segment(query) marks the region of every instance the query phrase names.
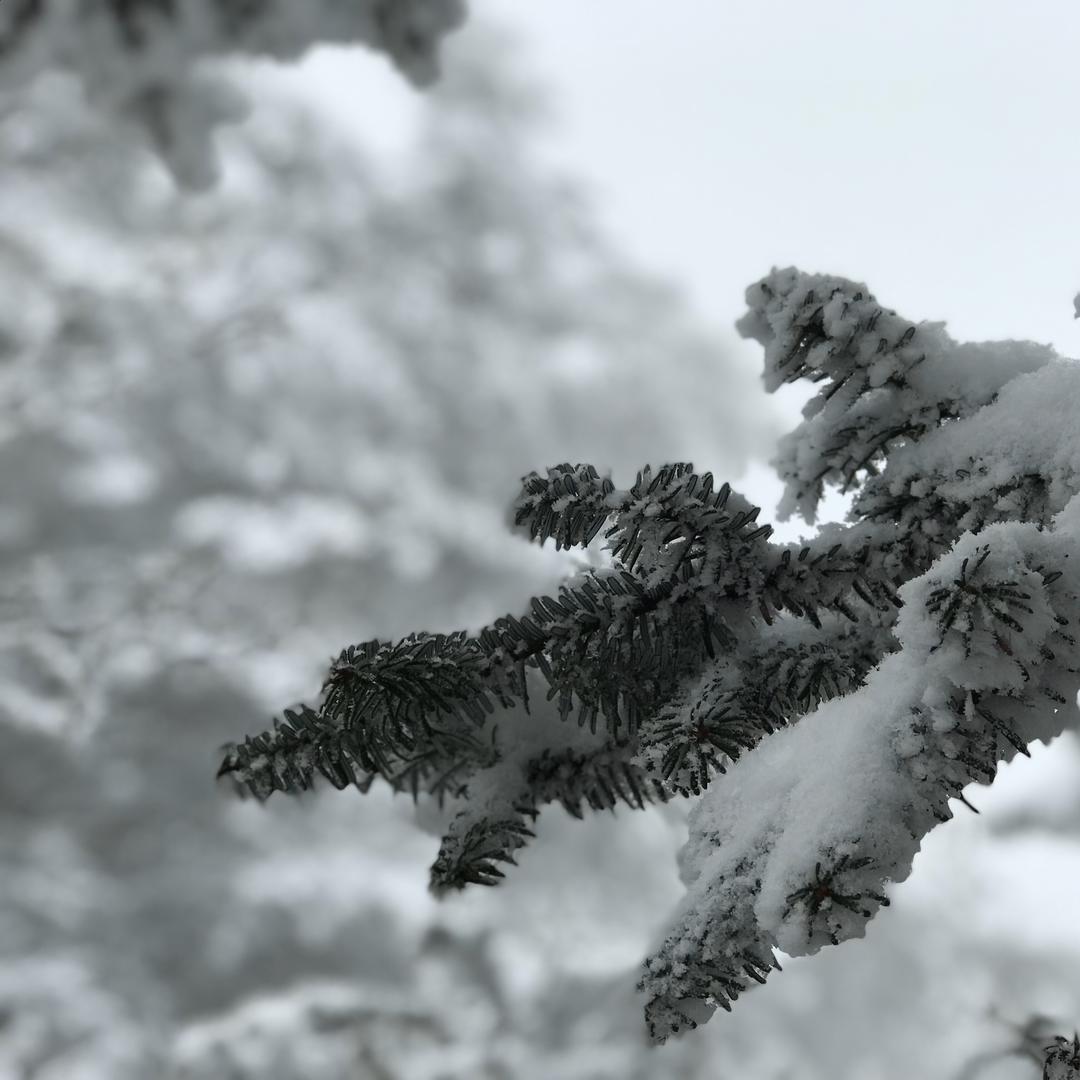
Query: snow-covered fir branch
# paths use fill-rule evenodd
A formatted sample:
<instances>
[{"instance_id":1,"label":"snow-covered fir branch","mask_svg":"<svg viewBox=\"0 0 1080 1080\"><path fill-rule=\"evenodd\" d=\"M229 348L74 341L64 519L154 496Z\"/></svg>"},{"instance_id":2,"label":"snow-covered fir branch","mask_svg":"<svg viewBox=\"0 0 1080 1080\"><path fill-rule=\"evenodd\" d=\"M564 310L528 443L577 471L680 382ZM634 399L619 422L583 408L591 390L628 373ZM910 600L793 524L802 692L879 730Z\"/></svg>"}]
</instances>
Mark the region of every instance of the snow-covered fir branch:
<instances>
[{"instance_id":1,"label":"snow-covered fir branch","mask_svg":"<svg viewBox=\"0 0 1080 1080\"><path fill-rule=\"evenodd\" d=\"M588 465L560 465L526 477L515 507L515 524L535 540L572 548L606 537L611 565L589 569L476 634L427 635L350 647L333 663L320 704L229 750L220 770L259 796L306 788L318 772L340 787L383 779L396 788L448 800L458 811L432 871L435 891L500 880L544 803L596 808L683 796L697 797L680 863L688 894L640 979L648 1027L656 1041L699 1024L777 968L776 952L799 956L859 935L908 872L925 833L948 818L967 783L993 780L998 763L1077 724L1080 506L1080 366L1030 342L956 344L940 324L914 323L879 304L863 284L786 269L751 286L741 331L763 344L769 389L800 378L820 385L799 426L783 440L776 465L786 487L781 513L813 518L826 484L855 492L848 523L827 525L807 544L776 544L749 501L685 463L643 470L626 490ZM1064 1042L1046 1061L1053 1077L1070 1052Z\"/></svg>"}]
</instances>

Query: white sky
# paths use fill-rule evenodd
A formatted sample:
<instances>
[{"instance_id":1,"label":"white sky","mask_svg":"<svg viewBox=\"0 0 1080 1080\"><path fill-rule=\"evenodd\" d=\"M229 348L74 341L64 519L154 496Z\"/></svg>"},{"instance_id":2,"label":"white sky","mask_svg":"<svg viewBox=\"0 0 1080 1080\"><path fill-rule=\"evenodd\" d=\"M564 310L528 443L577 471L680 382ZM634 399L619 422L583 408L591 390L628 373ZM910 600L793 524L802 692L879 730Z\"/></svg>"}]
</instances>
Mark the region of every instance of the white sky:
<instances>
[{"instance_id":1,"label":"white sky","mask_svg":"<svg viewBox=\"0 0 1080 1080\"><path fill-rule=\"evenodd\" d=\"M1076 351L1071 298L1080 286L1080 143L1075 124L1080 104L1080 7L1074 3L920 0L888 4L871 0L718 2L714 0L545 0L525 5L476 4L510 14L533 48L537 69L559 96L564 158L594 183L614 228L651 260L688 281L707 312L727 321L739 312L743 286L775 262L866 279L878 296L915 317L947 318L964 337L1034 337Z\"/></svg>"}]
</instances>

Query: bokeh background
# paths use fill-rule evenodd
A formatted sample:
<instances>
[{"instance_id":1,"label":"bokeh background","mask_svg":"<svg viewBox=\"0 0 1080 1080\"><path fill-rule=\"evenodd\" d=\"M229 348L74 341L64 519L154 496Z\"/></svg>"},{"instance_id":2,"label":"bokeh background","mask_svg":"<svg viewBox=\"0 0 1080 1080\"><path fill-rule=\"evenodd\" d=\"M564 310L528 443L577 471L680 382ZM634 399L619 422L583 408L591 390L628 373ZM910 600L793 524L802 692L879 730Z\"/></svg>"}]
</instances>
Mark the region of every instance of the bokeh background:
<instances>
[{"instance_id":1,"label":"bokeh background","mask_svg":"<svg viewBox=\"0 0 1080 1080\"><path fill-rule=\"evenodd\" d=\"M935 832L865 939L798 962L696 1034L656 1050L644 1046L634 970L681 894L675 864L685 805L573 820L553 806L507 884L437 903L426 893L426 870L438 846L422 807L380 789L243 803L213 783L218 748L297 700L314 698L326 660L349 641L482 624L554 584L573 562L508 534L505 513L523 472L561 461L592 461L625 482L640 464L692 459L772 509L779 490L766 465L778 434L797 421L802 391L764 395L756 350L733 335L744 287L774 264L851 275L912 318L947 319L958 337L1030 337L1076 351L1071 298L1080 286L1078 15L1069 6L914 2L887 12L874 5L546 0L532 5L480 4L446 51L442 83L419 96L365 51L319 49L298 66L232 65L255 107L247 121L222 132L223 182L208 194L182 193L132 133L88 110L73 84L50 77L0 102L0 1077L21 1080L610 1080L1000 1079L1038 1075L1020 1056L1001 1057L1037 1013L1069 1032L1080 1020L1080 746L1069 738L1006 767L993 787L967 793L978 809Z\"/></svg>"}]
</instances>

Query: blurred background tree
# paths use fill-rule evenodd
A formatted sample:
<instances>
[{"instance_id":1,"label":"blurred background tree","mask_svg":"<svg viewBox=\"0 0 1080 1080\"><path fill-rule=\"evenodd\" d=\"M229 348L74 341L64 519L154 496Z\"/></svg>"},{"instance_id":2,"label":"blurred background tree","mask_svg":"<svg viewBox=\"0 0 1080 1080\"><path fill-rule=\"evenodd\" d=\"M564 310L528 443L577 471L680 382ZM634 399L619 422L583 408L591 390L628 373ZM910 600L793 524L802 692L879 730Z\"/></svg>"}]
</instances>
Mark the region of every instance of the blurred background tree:
<instances>
[{"instance_id":1,"label":"blurred background tree","mask_svg":"<svg viewBox=\"0 0 1080 1080\"><path fill-rule=\"evenodd\" d=\"M225 181L200 199L177 190L158 164L55 77L3 97L0 130L4 193L0 213L3 634L2 840L7 868L0 932L14 978L6 994L0 1061L46 1077L97 1064L101 1076L148 1075L162 1068L176 1026L313 976L389 982L408 976L411 945L430 916L428 899L402 891L393 869L434 842L416 832L404 800L298 816L229 805L209 784L215 749L286 696L304 692L340 639L399 634L420 619L451 625L487 619L529 580L536 589L562 572L563 561L508 535L501 519L524 471L555 456L595 457L627 470L645 447L674 458L707 452L715 466L738 474L776 431L742 407L756 376L723 363L723 349L666 284L631 268L593 227L588 206L574 186L535 167L528 145L538 98L503 68L464 53L453 77L431 98L414 146L401 160L370 163L360 150L327 134L313 114L283 94L223 139Z\"/></svg>"},{"instance_id":2,"label":"blurred background tree","mask_svg":"<svg viewBox=\"0 0 1080 1080\"><path fill-rule=\"evenodd\" d=\"M593 460L624 476L643 461L692 460L733 481L771 450L779 424L756 378L682 302L676 289L633 266L603 234L582 191L544 167L532 148L544 96L512 76L505 44L461 36L407 152L375 161L283 90L220 138L223 182L199 198L178 191L160 163L56 76L0 96L0 680L0 951L0 1076L58 1078L518 1078L950 1076L984 1040L990 1001L1008 1014L1008 986L1020 968L1044 984L1048 1011L1068 1007L1077 955L1036 936L1007 951L985 947L1000 932L963 917L993 865L993 845L1045 830L1047 812L1020 799L978 846L963 836L941 858L970 867L971 897L947 883L898 897L894 919L745 1004L738 1023L647 1053L620 968L634 965L680 891L673 856L681 840L679 805L567 826L560 810L549 810L516 878L500 891L436 906L422 888L438 840L420 831L406 799L309 796L309 807L236 805L210 785L216 745L258 726L283 700L308 694L341 641L482 623L562 576L566 563L511 536L500 524L523 472L562 460ZM1078 857L1077 831L1054 816L1054 860ZM1065 756L1049 792L1065 790L1080 770Z\"/></svg>"}]
</instances>

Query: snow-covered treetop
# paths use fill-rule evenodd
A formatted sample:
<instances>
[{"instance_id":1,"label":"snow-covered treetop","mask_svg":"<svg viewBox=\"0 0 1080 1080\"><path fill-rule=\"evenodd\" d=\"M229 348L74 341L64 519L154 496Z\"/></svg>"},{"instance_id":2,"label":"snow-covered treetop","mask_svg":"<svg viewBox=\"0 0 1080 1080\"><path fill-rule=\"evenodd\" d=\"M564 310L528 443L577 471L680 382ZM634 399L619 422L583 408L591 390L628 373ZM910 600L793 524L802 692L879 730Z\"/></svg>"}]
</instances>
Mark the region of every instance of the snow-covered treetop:
<instances>
[{"instance_id":1,"label":"snow-covered treetop","mask_svg":"<svg viewBox=\"0 0 1080 1080\"><path fill-rule=\"evenodd\" d=\"M698 795L680 864L688 896L641 978L649 1030L657 1040L696 1025L776 967L775 951L799 956L859 935L887 898L887 885L905 879L924 834L951 814L967 783L992 780L999 762L1078 723L1075 625L1080 614L1080 422L1080 366L1032 343L957 344L939 324L914 323L885 308L859 282L778 270L751 288L741 330L764 344L768 388L802 378L821 386L775 461L786 488L782 510L812 518L826 483L856 491L848 524L827 525L808 544L773 544L756 507L685 463L643 470L626 490L590 466L565 464L525 477L515 522L534 539L579 548L604 533L611 558L564 583L559 592L481 630L351 646L331 665L320 706L287 713L284 723L229 750L221 770L260 796L306 788L317 771L339 787L385 778L394 788L434 794L457 809L431 873L435 892L499 881L542 805L556 800L572 811Z\"/></svg>"}]
</instances>

